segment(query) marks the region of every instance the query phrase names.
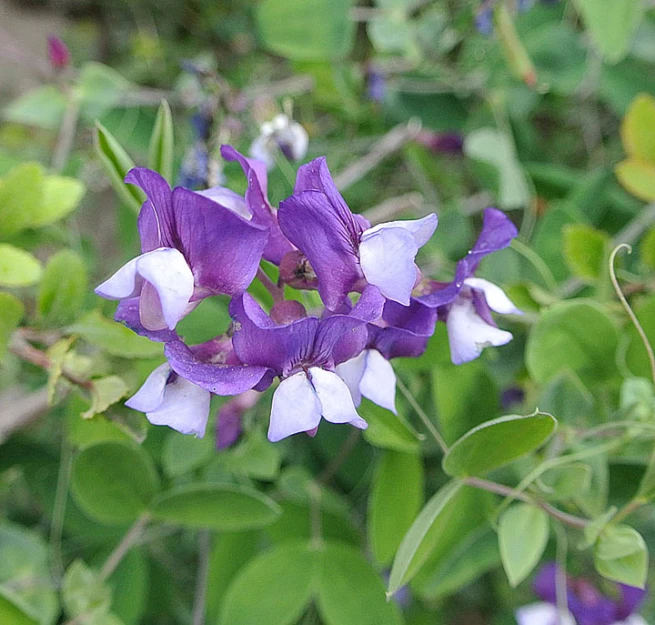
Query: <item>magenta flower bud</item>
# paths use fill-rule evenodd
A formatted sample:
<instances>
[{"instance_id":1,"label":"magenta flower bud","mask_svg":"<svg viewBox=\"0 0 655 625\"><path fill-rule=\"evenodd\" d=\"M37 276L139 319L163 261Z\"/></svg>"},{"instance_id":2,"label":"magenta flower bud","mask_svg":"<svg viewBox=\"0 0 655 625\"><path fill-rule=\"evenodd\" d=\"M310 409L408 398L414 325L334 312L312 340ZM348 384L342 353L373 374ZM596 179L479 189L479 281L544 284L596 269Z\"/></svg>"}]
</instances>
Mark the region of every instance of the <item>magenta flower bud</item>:
<instances>
[{"instance_id":1,"label":"magenta flower bud","mask_svg":"<svg viewBox=\"0 0 655 625\"><path fill-rule=\"evenodd\" d=\"M65 44L59 37L52 35L47 37L48 57L52 67L56 70L60 70L66 68L70 61L70 53L67 46Z\"/></svg>"}]
</instances>

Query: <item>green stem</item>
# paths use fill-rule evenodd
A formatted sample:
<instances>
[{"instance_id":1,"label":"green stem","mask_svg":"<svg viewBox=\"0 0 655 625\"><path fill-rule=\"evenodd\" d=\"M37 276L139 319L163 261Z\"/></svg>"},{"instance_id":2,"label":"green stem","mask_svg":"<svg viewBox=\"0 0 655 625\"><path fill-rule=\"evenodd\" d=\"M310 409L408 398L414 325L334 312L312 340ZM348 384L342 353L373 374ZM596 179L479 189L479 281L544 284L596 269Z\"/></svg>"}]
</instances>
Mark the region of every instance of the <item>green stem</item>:
<instances>
[{"instance_id":1,"label":"green stem","mask_svg":"<svg viewBox=\"0 0 655 625\"><path fill-rule=\"evenodd\" d=\"M193 608L192 625L204 625L206 614L206 599L209 576L209 565L211 549L211 536L208 530L200 530L198 537L198 564Z\"/></svg>"},{"instance_id":2,"label":"green stem","mask_svg":"<svg viewBox=\"0 0 655 625\"><path fill-rule=\"evenodd\" d=\"M551 292L556 292L558 287L557 281L544 260L534 251L522 242L515 238L509 246L531 263L543 279L544 283Z\"/></svg>"},{"instance_id":3,"label":"green stem","mask_svg":"<svg viewBox=\"0 0 655 625\"><path fill-rule=\"evenodd\" d=\"M62 546L63 531L72 465L72 448L68 439L67 432L65 429L62 435L61 454L55 496L50 536L50 541L52 557L51 563L53 576L57 579L61 579L64 573L64 569L61 545Z\"/></svg>"},{"instance_id":4,"label":"green stem","mask_svg":"<svg viewBox=\"0 0 655 625\"><path fill-rule=\"evenodd\" d=\"M130 550L140 539L151 518L149 513L144 513L133 524L116 547L110 554L102 566L99 577L101 581L106 580L116 569L125 556Z\"/></svg>"}]
</instances>

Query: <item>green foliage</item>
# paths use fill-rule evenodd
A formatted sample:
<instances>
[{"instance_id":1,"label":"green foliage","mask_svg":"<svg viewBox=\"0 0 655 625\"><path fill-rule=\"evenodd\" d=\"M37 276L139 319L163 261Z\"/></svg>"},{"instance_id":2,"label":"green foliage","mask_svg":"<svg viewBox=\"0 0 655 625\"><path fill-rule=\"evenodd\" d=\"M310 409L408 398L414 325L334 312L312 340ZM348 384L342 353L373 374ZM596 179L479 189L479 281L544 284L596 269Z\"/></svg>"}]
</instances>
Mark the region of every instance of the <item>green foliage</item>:
<instances>
[{"instance_id":1,"label":"green foliage","mask_svg":"<svg viewBox=\"0 0 655 625\"><path fill-rule=\"evenodd\" d=\"M8 293L0 292L0 360L3 358L7 350L12 333L16 328L20 322L24 314L24 307L20 300Z\"/></svg>"},{"instance_id":2,"label":"green foliage","mask_svg":"<svg viewBox=\"0 0 655 625\"><path fill-rule=\"evenodd\" d=\"M605 274L609 243L609 238L606 234L591 227L581 224L572 224L565 227L563 234L564 254L567 263L572 274L581 279L595 281Z\"/></svg>"},{"instance_id":3,"label":"green foliage","mask_svg":"<svg viewBox=\"0 0 655 625\"><path fill-rule=\"evenodd\" d=\"M172 181L173 171L173 163L174 135L172 113L169 105L167 101L163 100L158 111L150 142L148 163L150 168L159 173L168 181Z\"/></svg>"},{"instance_id":4,"label":"green foliage","mask_svg":"<svg viewBox=\"0 0 655 625\"><path fill-rule=\"evenodd\" d=\"M91 405L88 410L81 414L81 418L89 419L98 414L102 413L126 395L128 391L128 386L122 378L113 375L93 380L91 391L92 398Z\"/></svg>"},{"instance_id":5,"label":"green foliage","mask_svg":"<svg viewBox=\"0 0 655 625\"><path fill-rule=\"evenodd\" d=\"M19 248L9 244L0 244L0 286L9 287L20 287L33 285L41 279L42 271L41 263L31 254Z\"/></svg>"},{"instance_id":6,"label":"green foliage","mask_svg":"<svg viewBox=\"0 0 655 625\"><path fill-rule=\"evenodd\" d=\"M608 579L632 586L644 588L647 577L648 567L648 549L642 536L632 527L625 525L610 525L602 531L597 541L594 554L596 570L602 575Z\"/></svg>"},{"instance_id":7,"label":"green foliage","mask_svg":"<svg viewBox=\"0 0 655 625\"><path fill-rule=\"evenodd\" d=\"M73 250L61 250L52 256L46 265L39 291L37 306L38 311L45 325L58 327L71 323L78 317L83 305L88 289L88 281L86 265L84 259Z\"/></svg>"},{"instance_id":8,"label":"green foliage","mask_svg":"<svg viewBox=\"0 0 655 625\"><path fill-rule=\"evenodd\" d=\"M445 472L455 477L480 476L508 464L541 446L550 438L557 426L557 419L546 413L535 412L531 415L525 416L509 415L486 422L472 429L454 443L444 457L443 466Z\"/></svg>"},{"instance_id":9,"label":"green foliage","mask_svg":"<svg viewBox=\"0 0 655 625\"><path fill-rule=\"evenodd\" d=\"M511 586L515 587L527 577L540 560L547 544L549 533L549 526L548 515L542 510L531 505L519 503L507 509L500 518L498 528L498 535L501 560Z\"/></svg>"}]
</instances>

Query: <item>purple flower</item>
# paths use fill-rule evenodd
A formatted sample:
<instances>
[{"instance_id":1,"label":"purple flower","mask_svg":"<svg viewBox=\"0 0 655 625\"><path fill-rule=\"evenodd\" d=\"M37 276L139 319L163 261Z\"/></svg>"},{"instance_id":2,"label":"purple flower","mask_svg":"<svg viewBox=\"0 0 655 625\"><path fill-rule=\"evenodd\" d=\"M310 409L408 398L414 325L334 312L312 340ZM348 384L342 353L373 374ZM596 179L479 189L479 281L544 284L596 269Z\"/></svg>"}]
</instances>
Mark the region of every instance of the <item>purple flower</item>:
<instances>
[{"instance_id":1,"label":"purple flower","mask_svg":"<svg viewBox=\"0 0 655 625\"><path fill-rule=\"evenodd\" d=\"M635 614L645 596L645 591L638 588L615 583L616 598L611 598L602 594L598 589L585 579L566 576L566 596L569 614L559 616L559 625L647 625L643 618ZM519 609L516 614L519 625L558 625L556 581L561 572L557 564L549 563L542 567L534 582L534 591L544 603L533 604Z\"/></svg>"},{"instance_id":2,"label":"purple flower","mask_svg":"<svg viewBox=\"0 0 655 625\"><path fill-rule=\"evenodd\" d=\"M417 298L427 306L436 308L439 320L447 324L452 363L461 364L477 358L485 347L490 345L499 346L508 343L512 338L511 333L499 329L491 316L491 310L501 314L522 314L509 299L501 288L486 280L474 276L480 262L486 255L507 247L518 234L514 225L505 214L496 209L490 208L485 210L483 218L483 228L473 248L457 264L455 279L449 283L430 282L426 288L427 292Z\"/></svg>"},{"instance_id":3,"label":"purple flower","mask_svg":"<svg viewBox=\"0 0 655 625\"><path fill-rule=\"evenodd\" d=\"M333 315L325 318L305 317L284 325L276 325L247 292L233 299L229 308L235 327L233 341L235 353L241 362L256 367L266 367L271 375L280 377L281 381L273 396L268 438L274 442L299 432L312 432L317 428L322 418L334 423L348 423L363 430L368 425L357 413L347 386L334 371L335 366L358 355L365 346L367 338L365 322L375 311L375 293L369 292L349 315ZM377 314L381 313L381 305L377 303Z\"/></svg>"},{"instance_id":4,"label":"purple flower","mask_svg":"<svg viewBox=\"0 0 655 625\"><path fill-rule=\"evenodd\" d=\"M424 130L419 133L416 140L423 145L435 153L450 154L462 154L463 150L464 139L461 133L457 132L443 132L439 133L427 130Z\"/></svg>"},{"instance_id":5,"label":"purple flower","mask_svg":"<svg viewBox=\"0 0 655 625\"><path fill-rule=\"evenodd\" d=\"M292 120L287 115L279 114L272 121L261 124L259 136L253 142L250 148L250 153L252 157L265 163L268 170L274 169L277 149L281 151L286 158L291 161L301 161L307 153L309 138L307 132L301 124Z\"/></svg>"},{"instance_id":6,"label":"purple flower","mask_svg":"<svg viewBox=\"0 0 655 625\"><path fill-rule=\"evenodd\" d=\"M52 35L47 37L48 58L52 66L55 70L61 70L68 66L70 62L70 54L69 50L63 41L59 37Z\"/></svg>"},{"instance_id":7,"label":"purple flower","mask_svg":"<svg viewBox=\"0 0 655 625\"><path fill-rule=\"evenodd\" d=\"M414 262L417 251L430 238L437 226L437 217L434 213L420 220L396 221L370 227L369 221L358 215L353 215L338 191L330 175L325 158L319 158L303 166L299 170L293 195L281 203L278 215L281 229L290 241L305 255L318 279L318 290L328 310L337 310L350 292L362 290L366 283L377 286L385 297L409 306L411 292L418 279L418 270Z\"/></svg>"},{"instance_id":8,"label":"purple flower","mask_svg":"<svg viewBox=\"0 0 655 625\"><path fill-rule=\"evenodd\" d=\"M95 290L97 294L108 299L139 298L139 312L141 325L147 330L156 331L175 328L176 324L205 297L216 294L233 295L244 291L253 280L268 239L268 233L265 227L249 222L232 210L201 194L179 187L172 191L165 180L158 173L142 168L136 168L127 173L126 182L142 187L147 197L139 215L138 227L141 239L142 254L125 265Z\"/></svg>"},{"instance_id":9,"label":"purple flower","mask_svg":"<svg viewBox=\"0 0 655 625\"><path fill-rule=\"evenodd\" d=\"M241 435L242 429L242 419L245 412L253 408L258 402L261 396L259 393L253 390L249 390L244 393L239 395L228 401L220 408L218 412L216 436L216 447L220 450L230 447L238 440Z\"/></svg>"},{"instance_id":10,"label":"purple flower","mask_svg":"<svg viewBox=\"0 0 655 625\"><path fill-rule=\"evenodd\" d=\"M368 67L366 74L367 84L367 93L368 99L374 102L383 102L386 92L386 76L382 71L373 64Z\"/></svg>"}]
</instances>

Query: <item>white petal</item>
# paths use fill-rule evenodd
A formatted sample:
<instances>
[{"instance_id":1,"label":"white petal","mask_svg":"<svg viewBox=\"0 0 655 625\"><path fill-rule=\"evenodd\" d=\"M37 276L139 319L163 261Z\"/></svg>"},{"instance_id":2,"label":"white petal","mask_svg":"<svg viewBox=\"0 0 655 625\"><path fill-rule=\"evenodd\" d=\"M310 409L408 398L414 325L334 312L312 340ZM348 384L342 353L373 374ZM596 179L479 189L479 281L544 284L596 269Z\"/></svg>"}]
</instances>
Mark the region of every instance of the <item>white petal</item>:
<instances>
[{"instance_id":1,"label":"white petal","mask_svg":"<svg viewBox=\"0 0 655 625\"><path fill-rule=\"evenodd\" d=\"M224 187L219 186L195 192L216 202L247 220L252 220L252 215L247 206L244 198L235 192Z\"/></svg>"},{"instance_id":2,"label":"white petal","mask_svg":"<svg viewBox=\"0 0 655 625\"><path fill-rule=\"evenodd\" d=\"M310 367L309 372L312 379L312 384L320 401L323 418L333 423L347 423L364 430L368 425L358 414L354 405L352 397L346 384L336 373L330 372L317 367Z\"/></svg>"},{"instance_id":3,"label":"white petal","mask_svg":"<svg viewBox=\"0 0 655 625\"><path fill-rule=\"evenodd\" d=\"M648 625L644 618L639 615L632 615L626 620L614 625Z\"/></svg>"},{"instance_id":4,"label":"white petal","mask_svg":"<svg viewBox=\"0 0 655 625\"><path fill-rule=\"evenodd\" d=\"M124 299L136 295L136 285L137 263L140 257L131 260L122 267L107 280L95 288L95 293L104 298L109 299Z\"/></svg>"},{"instance_id":5,"label":"white petal","mask_svg":"<svg viewBox=\"0 0 655 625\"><path fill-rule=\"evenodd\" d=\"M396 377L391 363L386 359L376 350L366 350L366 366L360 382L360 386L361 394L380 406L389 410L397 415L395 404Z\"/></svg>"},{"instance_id":6,"label":"white petal","mask_svg":"<svg viewBox=\"0 0 655 625\"><path fill-rule=\"evenodd\" d=\"M366 231L369 232L376 232L382 229L399 227L405 229L412 234L416 243L419 248L423 246L429 240L436 229L438 224L438 218L436 214L433 213L421 219L415 220L398 220L379 224Z\"/></svg>"},{"instance_id":7,"label":"white petal","mask_svg":"<svg viewBox=\"0 0 655 625\"><path fill-rule=\"evenodd\" d=\"M417 278L417 271L414 261L418 248L413 236L408 230L398 227L383 227L377 226L373 229L366 230L362 235L361 242L359 248L361 268L368 282L373 285L377 286L385 297L406 306L410 304L410 295Z\"/></svg>"},{"instance_id":8,"label":"white petal","mask_svg":"<svg viewBox=\"0 0 655 625\"><path fill-rule=\"evenodd\" d=\"M318 426L321 418L321 404L312 385L304 372L299 372L282 381L273 396L268 436L269 440L276 442L293 434L314 429Z\"/></svg>"},{"instance_id":9,"label":"white petal","mask_svg":"<svg viewBox=\"0 0 655 625\"><path fill-rule=\"evenodd\" d=\"M250 147L249 153L251 157L264 162L268 171L272 170L275 165L275 153L277 147L272 139L268 136L262 134L254 140Z\"/></svg>"},{"instance_id":10,"label":"white petal","mask_svg":"<svg viewBox=\"0 0 655 625\"><path fill-rule=\"evenodd\" d=\"M360 384L366 365L366 352L364 351L356 357L349 360L341 364L336 367L336 372L346 384L351 393L355 407L361 403L362 394L360 390Z\"/></svg>"},{"instance_id":11,"label":"white petal","mask_svg":"<svg viewBox=\"0 0 655 625\"><path fill-rule=\"evenodd\" d=\"M125 405L133 409L143 412L147 412L155 410L160 406L163 400L166 383L170 373L171 369L168 363L164 363L155 369L148 377L137 393L124 403Z\"/></svg>"},{"instance_id":12,"label":"white petal","mask_svg":"<svg viewBox=\"0 0 655 625\"><path fill-rule=\"evenodd\" d=\"M175 381L165 387L163 402L156 410L145 412L148 419L153 425L166 425L184 434L193 434L200 438L204 436L209 416L211 393L185 379L178 376Z\"/></svg>"},{"instance_id":13,"label":"white petal","mask_svg":"<svg viewBox=\"0 0 655 625\"><path fill-rule=\"evenodd\" d=\"M485 347L503 345L512 340L512 334L487 324L476 312L472 301L465 297L458 297L451 306L446 322L451 354L451 359L454 364L461 364L477 358Z\"/></svg>"},{"instance_id":14,"label":"white petal","mask_svg":"<svg viewBox=\"0 0 655 625\"><path fill-rule=\"evenodd\" d=\"M154 286L158 294L164 319L170 330L174 329L177 323L185 314L194 289L194 280L193 275L182 253L176 249L170 248L161 248L142 255L137 260L137 271L145 279Z\"/></svg>"},{"instance_id":15,"label":"white petal","mask_svg":"<svg viewBox=\"0 0 655 625\"><path fill-rule=\"evenodd\" d=\"M487 303L492 310L498 313L505 314L523 314L511 301L500 287L484 279L472 277L465 279L464 284L474 289L483 291Z\"/></svg>"},{"instance_id":16,"label":"white petal","mask_svg":"<svg viewBox=\"0 0 655 625\"><path fill-rule=\"evenodd\" d=\"M286 129L285 128L276 133L275 137L278 144L289 146L292 159L296 161L303 159L307 153L309 138L307 133L303 126L293 120Z\"/></svg>"},{"instance_id":17,"label":"white petal","mask_svg":"<svg viewBox=\"0 0 655 625\"><path fill-rule=\"evenodd\" d=\"M516 618L519 625L576 625L575 621L570 614L565 614L559 615L557 608L553 605L548 603L537 603L519 608L516 612Z\"/></svg>"}]
</instances>

